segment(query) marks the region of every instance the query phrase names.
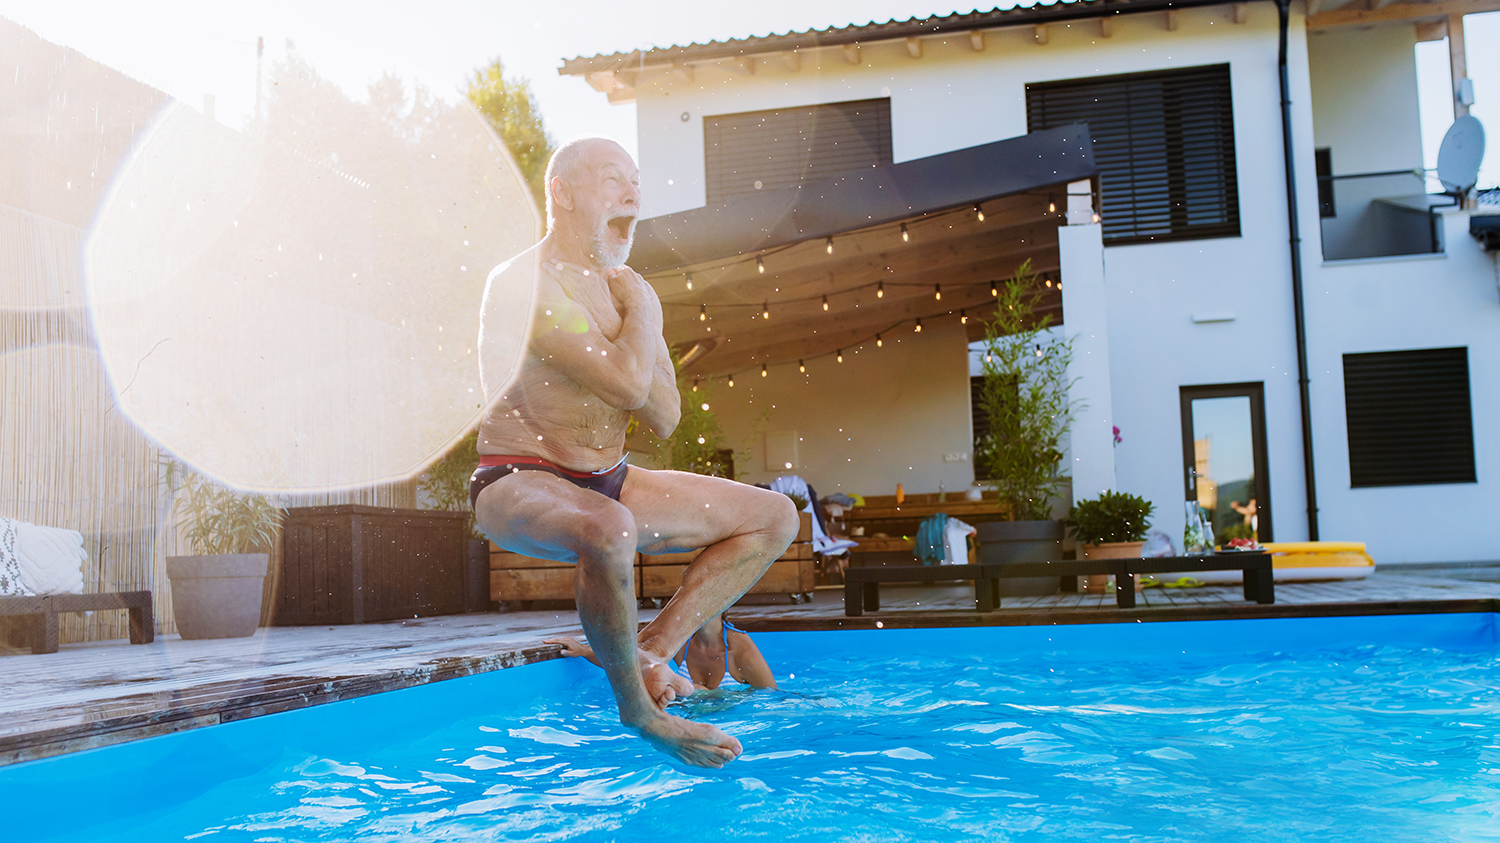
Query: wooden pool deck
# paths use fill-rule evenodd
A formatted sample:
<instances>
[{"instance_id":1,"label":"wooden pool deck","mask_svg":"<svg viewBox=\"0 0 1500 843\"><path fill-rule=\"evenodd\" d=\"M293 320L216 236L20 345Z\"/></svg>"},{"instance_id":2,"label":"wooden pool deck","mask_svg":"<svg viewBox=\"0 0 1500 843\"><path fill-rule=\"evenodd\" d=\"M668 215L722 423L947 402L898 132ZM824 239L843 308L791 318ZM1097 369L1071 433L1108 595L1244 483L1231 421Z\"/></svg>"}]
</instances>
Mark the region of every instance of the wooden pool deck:
<instances>
[{"instance_id":1,"label":"wooden pool deck","mask_svg":"<svg viewBox=\"0 0 1500 843\"><path fill-rule=\"evenodd\" d=\"M142 646L119 641L65 645L55 654L33 655L24 650L4 650L0 658L0 765L34 759L556 658L558 648L542 641L557 635L582 636L571 608L439 617L353 626L263 628L247 639L185 641L172 634ZM813 603L794 605L785 601L735 607L730 615L748 631L776 631L1024 625L1346 615L1500 611L1500 580L1500 568L1383 570L1361 581L1278 584L1273 606L1244 602L1239 586L1144 590L1135 609L1120 610L1109 595L1062 594L1046 597L1004 598L998 611L976 614L971 585L883 588L882 610L852 619L843 615L842 589L818 591Z\"/></svg>"}]
</instances>

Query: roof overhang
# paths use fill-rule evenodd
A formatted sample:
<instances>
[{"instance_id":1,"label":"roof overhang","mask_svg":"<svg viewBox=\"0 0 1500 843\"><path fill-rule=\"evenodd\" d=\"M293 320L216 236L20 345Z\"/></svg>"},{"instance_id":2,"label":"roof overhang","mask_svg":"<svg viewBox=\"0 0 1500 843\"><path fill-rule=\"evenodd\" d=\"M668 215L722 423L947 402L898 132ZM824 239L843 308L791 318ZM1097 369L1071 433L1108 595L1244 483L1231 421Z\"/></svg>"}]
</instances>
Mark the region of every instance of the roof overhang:
<instances>
[{"instance_id":1,"label":"roof overhang","mask_svg":"<svg viewBox=\"0 0 1500 843\"><path fill-rule=\"evenodd\" d=\"M1097 175L1086 126L1076 125L737 198L710 206L640 221L629 263L654 285L664 305L666 339L682 354L692 353L685 374L715 376L846 351L889 331L914 328L916 321L966 317L974 328L992 306L992 282L1008 277L1026 260L1050 282L1057 272L1057 230L1068 208L1068 185L1082 182L1097 197ZM1060 317L1060 299L1049 285L1045 305Z\"/></svg>"}]
</instances>

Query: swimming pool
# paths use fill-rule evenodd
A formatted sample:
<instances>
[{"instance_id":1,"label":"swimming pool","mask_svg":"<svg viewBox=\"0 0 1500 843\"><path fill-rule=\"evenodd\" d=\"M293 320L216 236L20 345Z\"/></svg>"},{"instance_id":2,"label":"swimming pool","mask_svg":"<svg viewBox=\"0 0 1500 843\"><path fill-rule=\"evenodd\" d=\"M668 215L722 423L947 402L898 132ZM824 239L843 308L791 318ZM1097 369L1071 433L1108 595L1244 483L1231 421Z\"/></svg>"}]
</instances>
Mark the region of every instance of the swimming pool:
<instances>
[{"instance_id":1,"label":"swimming pool","mask_svg":"<svg viewBox=\"0 0 1500 843\"><path fill-rule=\"evenodd\" d=\"M835 840L1500 840L1500 646L1494 614L1436 615L961 629L760 634L755 637L782 679L781 692L728 692L692 698L682 710L740 737L746 754L723 771L677 771L619 728L602 673L578 660L553 661L0 769L7 839L282 841L736 839Z\"/></svg>"}]
</instances>

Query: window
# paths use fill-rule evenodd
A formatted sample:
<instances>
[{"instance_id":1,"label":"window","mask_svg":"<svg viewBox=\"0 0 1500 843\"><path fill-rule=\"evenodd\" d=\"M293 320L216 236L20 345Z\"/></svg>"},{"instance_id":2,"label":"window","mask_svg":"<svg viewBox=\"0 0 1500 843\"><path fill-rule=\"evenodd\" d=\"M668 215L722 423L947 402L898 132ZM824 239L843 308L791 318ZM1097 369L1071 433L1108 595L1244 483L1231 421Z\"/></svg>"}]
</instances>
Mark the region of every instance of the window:
<instances>
[{"instance_id":1,"label":"window","mask_svg":"<svg viewBox=\"0 0 1500 843\"><path fill-rule=\"evenodd\" d=\"M1343 355L1344 380L1351 487L1371 487L1476 482L1467 351L1466 347L1393 352L1350 354Z\"/></svg>"},{"instance_id":2,"label":"window","mask_svg":"<svg viewBox=\"0 0 1500 843\"><path fill-rule=\"evenodd\" d=\"M1179 70L1030 84L1025 88L1030 132L1081 122L1087 122L1101 179L1103 238L1107 245L1214 237L1234 237L1240 234L1229 65L1225 64Z\"/></svg>"},{"instance_id":3,"label":"window","mask_svg":"<svg viewBox=\"0 0 1500 843\"><path fill-rule=\"evenodd\" d=\"M1187 501L1196 501L1209 518L1216 538L1222 542L1237 538L1252 538L1264 542L1273 540L1270 486L1268 473L1263 382L1189 386L1179 388Z\"/></svg>"},{"instance_id":4,"label":"window","mask_svg":"<svg viewBox=\"0 0 1500 843\"><path fill-rule=\"evenodd\" d=\"M757 191L780 188L892 162L890 99L876 99L706 117L704 123L706 184L707 200L710 204Z\"/></svg>"}]
</instances>

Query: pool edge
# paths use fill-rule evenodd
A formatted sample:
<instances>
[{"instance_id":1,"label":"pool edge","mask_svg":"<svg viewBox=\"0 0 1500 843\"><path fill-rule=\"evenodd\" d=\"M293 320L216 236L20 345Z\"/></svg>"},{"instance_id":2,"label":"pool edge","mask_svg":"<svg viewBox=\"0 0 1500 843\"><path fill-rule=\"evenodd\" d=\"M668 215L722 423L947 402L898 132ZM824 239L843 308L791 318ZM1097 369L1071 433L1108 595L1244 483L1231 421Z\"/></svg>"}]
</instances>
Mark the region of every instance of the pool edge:
<instances>
[{"instance_id":1,"label":"pool edge","mask_svg":"<svg viewBox=\"0 0 1500 843\"><path fill-rule=\"evenodd\" d=\"M437 658L414 667L380 673L324 679L237 695L223 693L244 685L239 682L210 683L194 689L200 701L115 717L107 716L59 727L0 736L0 767L158 736L552 660L561 656L558 645L520 647L481 656ZM1348 602L1307 604L1229 604L1124 610L1109 608L1065 612L1013 610L985 614L951 611L884 612L857 617L785 618L745 618L739 622L749 632L796 632L883 629L953 628L1164 622L1209 620L1301 618L1425 614L1481 613L1500 614L1500 598L1462 598L1441 600ZM152 695L118 697L113 702L123 708L139 707Z\"/></svg>"}]
</instances>

